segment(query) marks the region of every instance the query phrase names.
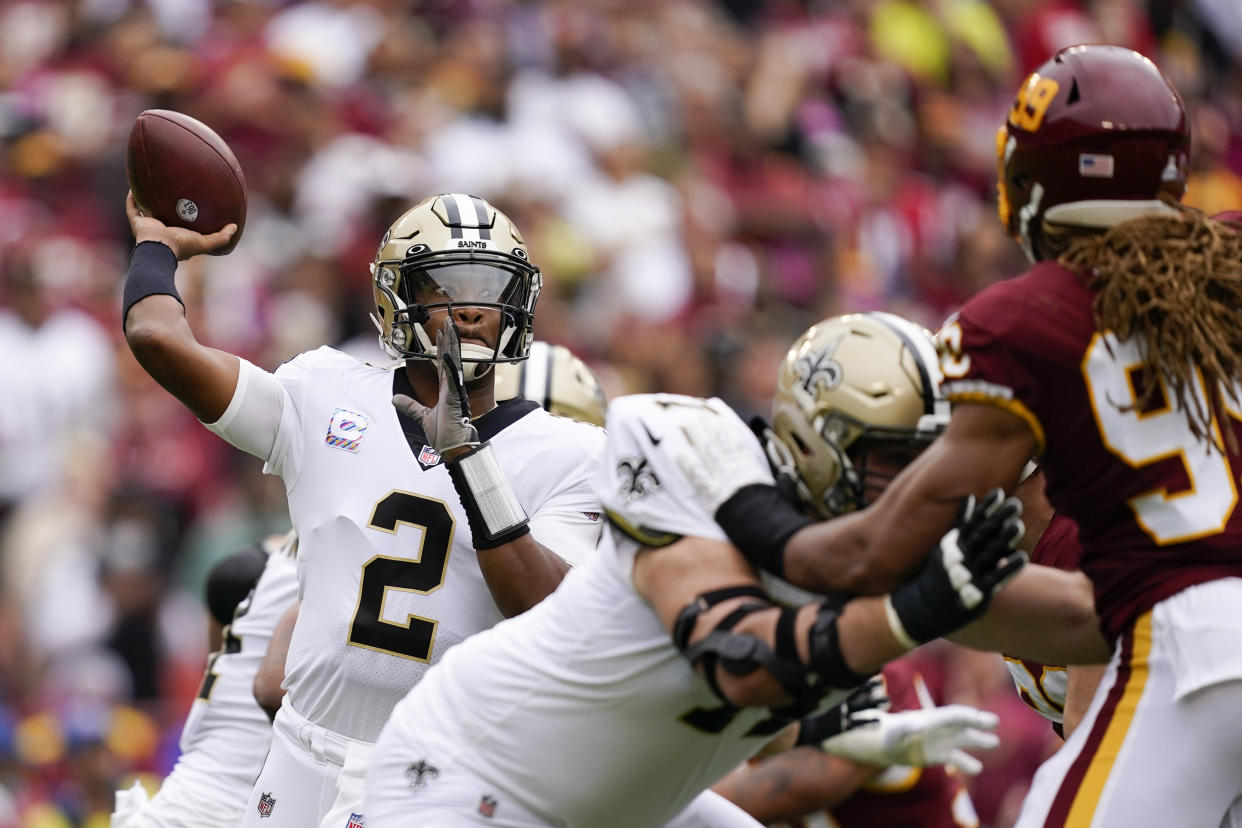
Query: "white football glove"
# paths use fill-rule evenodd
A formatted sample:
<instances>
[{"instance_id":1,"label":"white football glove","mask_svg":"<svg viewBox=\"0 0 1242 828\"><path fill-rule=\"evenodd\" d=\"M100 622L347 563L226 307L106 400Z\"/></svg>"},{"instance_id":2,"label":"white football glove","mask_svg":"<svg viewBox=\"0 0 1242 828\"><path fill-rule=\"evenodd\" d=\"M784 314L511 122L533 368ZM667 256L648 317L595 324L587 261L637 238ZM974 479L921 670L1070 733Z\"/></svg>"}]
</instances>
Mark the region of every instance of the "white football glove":
<instances>
[{"instance_id":1,"label":"white football glove","mask_svg":"<svg viewBox=\"0 0 1242 828\"><path fill-rule=\"evenodd\" d=\"M720 506L741 488L754 484L773 485L773 478L765 458L758 452L755 440L747 430L729 427L709 427L699 430L684 429L685 446L676 451L675 459L682 472L693 488L698 500L711 515L715 515Z\"/></svg>"},{"instance_id":2,"label":"white football glove","mask_svg":"<svg viewBox=\"0 0 1242 828\"><path fill-rule=\"evenodd\" d=\"M126 828L131 825L136 825L138 820L148 808L150 800L148 793L139 781L135 781L130 788L115 791L115 804L110 823L113 828Z\"/></svg>"},{"instance_id":3,"label":"white football glove","mask_svg":"<svg viewBox=\"0 0 1242 828\"><path fill-rule=\"evenodd\" d=\"M947 706L891 713L875 709L855 714L856 725L825 741L821 745L826 752L859 762L884 766L894 765L921 766L946 764L964 773L974 775L982 769L982 761L967 753L966 749L990 749L999 745L999 738L993 732L999 723L996 714L966 705L954 704ZM858 718L865 721L860 726L857 722Z\"/></svg>"}]
</instances>

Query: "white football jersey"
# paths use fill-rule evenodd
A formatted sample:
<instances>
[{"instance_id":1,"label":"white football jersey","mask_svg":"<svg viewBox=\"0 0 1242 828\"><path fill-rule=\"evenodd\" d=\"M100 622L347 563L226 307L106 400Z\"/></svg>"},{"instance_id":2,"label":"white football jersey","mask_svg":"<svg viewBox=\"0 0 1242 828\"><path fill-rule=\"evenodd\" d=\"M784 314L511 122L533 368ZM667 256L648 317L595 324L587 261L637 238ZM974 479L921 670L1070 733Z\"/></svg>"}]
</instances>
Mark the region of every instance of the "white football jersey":
<instances>
[{"instance_id":1,"label":"white football jersey","mask_svg":"<svg viewBox=\"0 0 1242 828\"><path fill-rule=\"evenodd\" d=\"M677 649L651 606L633 589L632 574L635 553L644 546L667 545L686 535L725 541L725 535L697 500L674 457L686 447L686 431L709 437L714 429L735 431L724 443L745 445L762 459L761 449L741 420L722 403L666 394L617 398L609 407L607 447L596 477L596 488L611 520L596 557L570 572L558 590L533 609L457 646L395 709L389 727L414 737L435 757L466 768L554 824L586 828L662 826L698 794L756 751L787 721L761 708L739 709L723 704Z\"/></svg>"},{"instance_id":2,"label":"white football jersey","mask_svg":"<svg viewBox=\"0 0 1242 828\"><path fill-rule=\"evenodd\" d=\"M232 622L224 631L224 647L210 657L202 685L183 728L180 743L181 754L171 775L192 783L199 790L210 793L217 802L235 804L240 814L266 756L271 733L271 721L253 696L253 681L278 622L297 597L297 577L294 556L296 542L291 534L283 545L270 553L264 569L251 594L238 605ZM164 806L158 792L150 808L157 816Z\"/></svg>"},{"instance_id":3,"label":"white football jersey","mask_svg":"<svg viewBox=\"0 0 1242 828\"><path fill-rule=\"evenodd\" d=\"M281 422L265 468L285 479L292 523L298 534L301 608L287 657L285 683L293 709L315 724L354 739L374 741L394 705L452 645L502 620L480 571L464 509L447 472L415 422L398 414L390 401L394 393L412 394L404 372L375 367L327 347L286 362L275 374L285 391ZM488 440L528 516L534 538L572 563L595 547L602 512L589 480L605 438L601 429L550 415L533 403L517 399L504 402L475 421L482 439Z\"/></svg>"}]
</instances>

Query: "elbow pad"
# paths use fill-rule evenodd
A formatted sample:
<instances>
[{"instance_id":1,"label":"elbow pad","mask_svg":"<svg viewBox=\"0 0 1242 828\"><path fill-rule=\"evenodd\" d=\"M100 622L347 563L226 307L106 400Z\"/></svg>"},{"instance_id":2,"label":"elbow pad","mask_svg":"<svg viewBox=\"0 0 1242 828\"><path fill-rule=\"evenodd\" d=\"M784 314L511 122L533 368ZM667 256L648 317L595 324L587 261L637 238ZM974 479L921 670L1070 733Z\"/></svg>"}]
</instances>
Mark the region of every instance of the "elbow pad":
<instances>
[{"instance_id":1,"label":"elbow pad","mask_svg":"<svg viewBox=\"0 0 1242 828\"><path fill-rule=\"evenodd\" d=\"M815 710L823 696L832 690L854 687L867 679L848 669L837 647L836 610L823 605L809 633L811 661L804 664L799 657L796 641L796 608L782 608L777 623L774 649L756 635L732 632L733 628L746 616L775 606L757 586L740 586L703 593L680 612L674 625L673 638L680 651L693 663L702 665L706 679L715 694L729 704L734 704L720 689L717 677L717 667L736 675L746 675L761 667L768 669L793 701L792 707L800 716ZM699 616L703 611L722 601L744 595L761 599L739 606L699 640L691 643L690 639Z\"/></svg>"},{"instance_id":2,"label":"elbow pad","mask_svg":"<svg viewBox=\"0 0 1242 828\"><path fill-rule=\"evenodd\" d=\"M266 565L267 555L260 544L255 544L238 551L219 561L211 570L208 576L205 591L206 604L213 618L223 626L227 626L232 620L238 606L254 588Z\"/></svg>"}]
</instances>

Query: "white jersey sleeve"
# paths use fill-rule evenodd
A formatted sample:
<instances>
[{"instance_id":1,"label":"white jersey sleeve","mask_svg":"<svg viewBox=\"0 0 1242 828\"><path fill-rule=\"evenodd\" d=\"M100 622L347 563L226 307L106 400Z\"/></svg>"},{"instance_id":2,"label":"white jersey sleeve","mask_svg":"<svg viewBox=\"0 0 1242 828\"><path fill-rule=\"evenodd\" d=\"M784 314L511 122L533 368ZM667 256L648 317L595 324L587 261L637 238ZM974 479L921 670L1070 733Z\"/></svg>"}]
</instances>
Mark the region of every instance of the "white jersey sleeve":
<instances>
[{"instance_id":1,"label":"white jersey sleeve","mask_svg":"<svg viewBox=\"0 0 1242 828\"><path fill-rule=\"evenodd\" d=\"M219 420L205 426L233 445L265 461L264 472L282 477L287 489L291 489L299 476L304 448L301 418L306 402L308 377L325 368L347 372L358 360L326 347L298 355L280 366L274 374L263 370L245 360L241 360L238 382L229 406ZM347 441L354 436L360 423L334 418L328 427L328 439Z\"/></svg>"},{"instance_id":2,"label":"white jersey sleeve","mask_svg":"<svg viewBox=\"0 0 1242 828\"><path fill-rule=\"evenodd\" d=\"M609 405L607 421L609 436L605 455L597 470L594 486L611 522L623 533L641 545L651 547L665 546L686 535L727 541L726 535L699 500L676 459L680 452L691 452L691 434L697 442L744 446L766 465L760 446L741 419L718 398L707 400L676 395L661 394L620 397Z\"/></svg>"},{"instance_id":3,"label":"white jersey sleeve","mask_svg":"<svg viewBox=\"0 0 1242 828\"><path fill-rule=\"evenodd\" d=\"M596 548L603 522L600 504L591 483L592 474L604 451L605 431L595 426L544 415L540 410L527 415L534 422L546 422L549 451L566 455L549 463L561 475L547 493L541 495L537 488L523 487L518 499L526 498L531 504L523 503L529 513L531 534L539 543L557 554L572 565L579 565ZM554 447L558 442L571 444Z\"/></svg>"},{"instance_id":4,"label":"white jersey sleeve","mask_svg":"<svg viewBox=\"0 0 1242 828\"><path fill-rule=\"evenodd\" d=\"M239 374L233 395L226 410L216 422L204 424L208 429L239 449L265 460L271 456L288 399L288 395L276 377L244 359L240 359Z\"/></svg>"}]
</instances>

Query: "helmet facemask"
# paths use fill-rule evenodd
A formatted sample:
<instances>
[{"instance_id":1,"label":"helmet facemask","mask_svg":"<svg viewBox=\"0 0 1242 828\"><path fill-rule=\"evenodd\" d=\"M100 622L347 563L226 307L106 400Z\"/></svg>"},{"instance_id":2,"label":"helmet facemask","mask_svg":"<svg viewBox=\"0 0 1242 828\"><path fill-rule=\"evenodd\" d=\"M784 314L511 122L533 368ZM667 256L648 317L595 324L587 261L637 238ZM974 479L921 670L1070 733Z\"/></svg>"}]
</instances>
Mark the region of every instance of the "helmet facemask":
<instances>
[{"instance_id":1,"label":"helmet facemask","mask_svg":"<svg viewBox=\"0 0 1242 828\"><path fill-rule=\"evenodd\" d=\"M788 352L779 376L767 453L774 466L792 478L801 500L819 517L829 518L860 509L876 498L901 468L920 453L948 424L948 403L939 395L940 370L929 332L891 314L870 313L827 319L805 332Z\"/></svg>"},{"instance_id":2,"label":"helmet facemask","mask_svg":"<svg viewBox=\"0 0 1242 828\"><path fill-rule=\"evenodd\" d=\"M493 364L526 360L533 338L533 312L543 283L539 270L530 263L521 238L507 218L478 198L451 194L429 198L398 219L384 239L371 270L378 316L373 316L383 350L399 359L435 360L435 331L427 327L432 314L442 310L453 319L465 341L461 345L463 372L468 382L488 374ZM496 312L499 318L495 331L472 331L460 312L464 307ZM462 203L477 205L475 224L463 224L456 206ZM489 340L487 345L468 341L472 336Z\"/></svg>"},{"instance_id":3,"label":"helmet facemask","mask_svg":"<svg viewBox=\"0 0 1242 828\"><path fill-rule=\"evenodd\" d=\"M854 496L853 501L845 511L863 508L876 500L903 468L919 456L943 430L945 424L939 423L925 430L913 429L869 428L865 426L846 454L847 467L843 467L842 481L849 480L849 492Z\"/></svg>"},{"instance_id":4,"label":"helmet facemask","mask_svg":"<svg viewBox=\"0 0 1242 828\"><path fill-rule=\"evenodd\" d=\"M795 470L801 497L822 517L839 516L865 507L878 498L905 465L913 461L943 430L946 423L935 417L922 417L919 426L911 429L869 426L843 412L835 411L815 419L813 423L822 444L831 455L837 467L836 480L817 498L804 481L810 476L800 468L810 463L812 455L795 435L793 441L798 452L790 452L790 459Z\"/></svg>"}]
</instances>

